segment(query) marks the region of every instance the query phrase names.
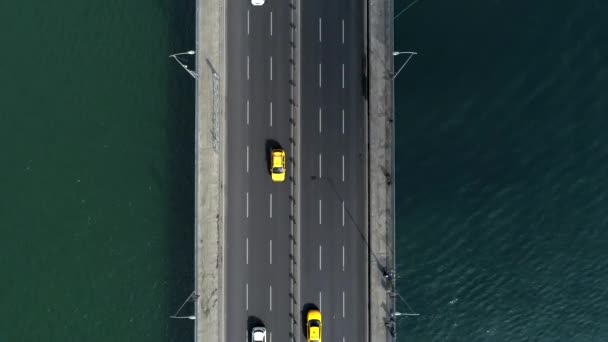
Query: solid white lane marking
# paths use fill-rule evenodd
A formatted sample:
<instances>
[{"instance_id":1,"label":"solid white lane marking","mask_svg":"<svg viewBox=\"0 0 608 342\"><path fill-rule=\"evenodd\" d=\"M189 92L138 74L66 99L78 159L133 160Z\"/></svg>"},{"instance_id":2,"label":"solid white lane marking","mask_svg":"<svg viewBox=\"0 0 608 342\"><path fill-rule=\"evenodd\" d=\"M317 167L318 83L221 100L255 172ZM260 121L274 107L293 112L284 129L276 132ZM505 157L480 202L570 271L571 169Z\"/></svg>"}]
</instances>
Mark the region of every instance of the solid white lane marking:
<instances>
[{"instance_id":1,"label":"solid white lane marking","mask_svg":"<svg viewBox=\"0 0 608 342\"><path fill-rule=\"evenodd\" d=\"M319 178L322 178L322 156L323 155L319 154Z\"/></svg>"},{"instance_id":2,"label":"solid white lane marking","mask_svg":"<svg viewBox=\"0 0 608 342\"><path fill-rule=\"evenodd\" d=\"M345 293L346 292L342 291L342 316L344 319L345 315Z\"/></svg>"},{"instance_id":3,"label":"solid white lane marking","mask_svg":"<svg viewBox=\"0 0 608 342\"><path fill-rule=\"evenodd\" d=\"M343 228L345 224L345 204L343 200L342 202L342 224Z\"/></svg>"},{"instance_id":4,"label":"solid white lane marking","mask_svg":"<svg viewBox=\"0 0 608 342\"><path fill-rule=\"evenodd\" d=\"M273 104L274 103L270 102L270 127L272 127L273 121Z\"/></svg>"},{"instance_id":5,"label":"solid white lane marking","mask_svg":"<svg viewBox=\"0 0 608 342\"><path fill-rule=\"evenodd\" d=\"M251 11L247 10L247 33L249 36L250 32L250 12Z\"/></svg>"},{"instance_id":6,"label":"solid white lane marking","mask_svg":"<svg viewBox=\"0 0 608 342\"><path fill-rule=\"evenodd\" d=\"M272 240L270 240L269 251L269 258L270 262L268 263L272 264Z\"/></svg>"},{"instance_id":7,"label":"solid white lane marking","mask_svg":"<svg viewBox=\"0 0 608 342\"><path fill-rule=\"evenodd\" d=\"M322 109L323 108L319 107L319 133L323 132L322 131Z\"/></svg>"},{"instance_id":8,"label":"solid white lane marking","mask_svg":"<svg viewBox=\"0 0 608 342\"><path fill-rule=\"evenodd\" d=\"M322 311L322 293L320 290L319 295L319 310Z\"/></svg>"},{"instance_id":9,"label":"solid white lane marking","mask_svg":"<svg viewBox=\"0 0 608 342\"><path fill-rule=\"evenodd\" d=\"M246 283L246 311L248 311L248 283Z\"/></svg>"},{"instance_id":10,"label":"solid white lane marking","mask_svg":"<svg viewBox=\"0 0 608 342\"><path fill-rule=\"evenodd\" d=\"M322 88L322 65L323 64L319 63L319 88Z\"/></svg>"},{"instance_id":11,"label":"solid white lane marking","mask_svg":"<svg viewBox=\"0 0 608 342\"><path fill-rule=\"evenodd\" d=\"M248 253L249 251L248 244L249 246L248 242L248 238L246 238L246 263L248 266L249 262L248 263L249 259L249 253Z\"/></svg>"},{"instance_id":12,"label":"solid white lane marking","mask_svg":"<svg viewBox=\"0 0 608 342\"><path fill-rule=\"evenodd\" d=\"M270 56L270 79L272 82L273 78L273 58L274 57Z\"/></svg>"},{"instance_id":13,"label":"solid white lane marking","mask_svg":"<svg viewBox=\"0 0 608 342\"><path fill-rule=\"evenodd\" d=\"M345 86L345 67L343 62L342 67L342 87L344 90Z\"/></svg>"},{"instance_id":14,"label":"solid white lane marking","mask_svg":"<svg viewBox=\"0 0 608 342\"><path fill-rule=\"evenodd\" d=\"M249 100L247 100L246 107L246 115L247 125L249 125Z\"/></svg>"},{"instance_id":15,"label":"solid white lane marking","mask_svg":"<svg viewBox=\"0 0 608 342\"><path fill-rule=\"evenodd\" d=\"M272 311L272 286L270 286L269 289L269 311Z\"/></svg>"},{"instance_id":16,"label":"solid white lane marking","mask_svg":"<svg viewBox=\"0 0 608 342\"><path fill-rule=\"evenodd\" d=\"M273 14L271 10L270 15L270 36L274 35L273 34Z\"/></svg>"},{"instance_id":17,"label":"solid white lane marking","mask_svg":"<svg viewBox=\"0 0 608 342\"><path fill-rule=\"evenodd\" d=\"M319 245L319 270L322 270L322 247L323 246Z\"/></svg>"},{"instance_id":18,"label":"solid white lane marking","mask_svg":"<svg viewBox=\"0 0 608 342\"><path fill-rule=\"evenodd\" d=\"M342 156L342 180L344 183L345 179L345 158L343 154Z\"/></svg>"},{"instance_id":19,"label":"solid white lane marking","mask_svg":"<svg viewBox=\"0 0 608 342\"><path fill-rule=\"evenodd\" d=\"M346 270L345 269L345 248L343 244L342 249L342 271Z\"/></svg>"},{"instance_id":20,"label":"solid white lane marking","mask_svg":"<svg viewBox=\"0 0 608 342\"><path fill-rule=\"evenodd\" d=\"M344 18L342 21L342 44L344 44Z\"/></svg>"},{"instance_id":21,"label":"solid white lane marking","mask_svg":"<svg viewBox=\"0 0 608 342\"><path fill-rule=\"evenodd\" d=\"M249 56L247 56L247 80L251 79L250 78L249 65Z\"/></svg>"},{"instance_id":22,"label":"solid white lane marking","mask_svg":"<svg viewBox=\"0 0 608 342\"><path fill-rule=\"evenodd\" d=\"M269 217L272 218L272 204L273 206L272 199L272 193L270 193L269 200Z\"/></svg>"},{"instance_id":23,"label":"solid white lane marking","mask_svg":"<svg viewBox=\"0 0 608 342\"><path fill-rule=\"evenodd\" d=\"M322 18L319 18L319 42L322 42Z\"/></svg>"},{"instance_id":24,"label":"solid white lane marking","mask_svg":"<svg viewBox=\"0 0 608 342\"><path fill-rule=\"evenodd\" d=\"M249 173L249 145L247 145L246 150L246 172Z\"/></svg>"},{"instance_id":25,"label":"solid white lane marking","mask_svg":"<svg viewBox=\"0 0 608 342\"><path fill-rule=\"evenodd\" d=\"M249 199L248 192L246 192L246 215L247 219L249 215Z\"/></svg>"},{"instance_id":26,"label":"solid white lane marking","mask_svg":"<svg viewBox=\"0 0 608 342\"><path fill-rule=\"evenodd\" d=\"M344 130L345 126L345 113L343 108L342 110L342 134L344 134L345 128Z\"/></svg>"},{"instance_id":27,"label":"solid white lane marking","mask_svg":"<svg viewBox=\"0 0 608 342\"><path fill-rule=\"evenodd\" d=\"M322 223L322 201L323 200L319 199L319 225L323 224Z\"/></svg>"}]
</instances>

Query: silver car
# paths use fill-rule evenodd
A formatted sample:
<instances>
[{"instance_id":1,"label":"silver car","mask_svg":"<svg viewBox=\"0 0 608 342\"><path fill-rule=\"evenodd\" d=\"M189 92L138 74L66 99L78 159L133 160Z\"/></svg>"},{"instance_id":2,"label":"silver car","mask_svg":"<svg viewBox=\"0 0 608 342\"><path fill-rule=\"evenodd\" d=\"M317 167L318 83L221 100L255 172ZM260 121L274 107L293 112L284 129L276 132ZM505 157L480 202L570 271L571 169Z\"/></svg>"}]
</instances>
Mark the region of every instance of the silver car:
<instances>
[{"instance_id":1,"label":"silver car","mask_svg":"<svg viewBox=\"0 0 608 342\"><path fill-rule=\"evenodd\" d=\"M254 327L252 330L252 342L266 342L266 329L263 327Z\"/></svg>"},{"instance_id":2,"label":"silver car","mask_svg":"<svg viewBox=\"0 0 608 342\"><path fill-rule=\"evenodd\" d=\"M251 4L254 6L260 6L264 5L265 1L266 0L251 0Z\"/></svg>"}]
</instances>

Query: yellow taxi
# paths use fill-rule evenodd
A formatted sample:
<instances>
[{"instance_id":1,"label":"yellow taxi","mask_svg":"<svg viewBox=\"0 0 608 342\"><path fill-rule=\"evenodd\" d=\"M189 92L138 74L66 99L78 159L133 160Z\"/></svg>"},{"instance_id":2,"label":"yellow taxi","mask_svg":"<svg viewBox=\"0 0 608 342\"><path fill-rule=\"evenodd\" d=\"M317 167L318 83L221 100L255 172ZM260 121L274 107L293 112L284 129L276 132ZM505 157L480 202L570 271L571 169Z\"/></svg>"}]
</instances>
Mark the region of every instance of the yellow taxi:
<instances>
[{"instance_id":1,"label":"yellow taxi","mask_svg":"<svg viewBox=\"0 0 608 342\"><path fill-rule=\"evenodd\" d=\"M321 314L319 310L310 310L307 314L307 325L306 329L307 335L307 342L321 342L322 330L322 319Z\"/></svg>"},{"instance_id":2,"label":"yellow taxi","mask_svg":"<svg viewBox=\"0 0 608 342\"><path fill-rule=\"evenodd\" d=\"M285 179L286 170L285 155L285 151L281 149L273 149L271 152L271 162L270 169L271 177L274 182L283 182Z\"/></svg>"}]
</instances>

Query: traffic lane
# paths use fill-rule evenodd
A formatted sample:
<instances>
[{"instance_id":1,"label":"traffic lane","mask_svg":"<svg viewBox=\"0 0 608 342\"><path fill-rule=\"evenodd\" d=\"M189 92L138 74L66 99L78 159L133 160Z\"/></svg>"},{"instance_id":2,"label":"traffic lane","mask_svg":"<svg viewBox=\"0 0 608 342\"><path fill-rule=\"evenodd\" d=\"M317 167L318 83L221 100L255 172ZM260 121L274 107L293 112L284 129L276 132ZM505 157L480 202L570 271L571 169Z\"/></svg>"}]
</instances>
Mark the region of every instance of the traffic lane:
<instances>
[{"instance_id":1,"label":"traffic lane","mask_svg":"<svg viewBox=\"0 0 608 342\"><path fill-rule=\"evenodd\" d=\"M274 324L274 328L273 338L277 338L277 340L288 340L291 329L290 321L291 305L291 299L290 295L291 289L291 275L290 242L289 234L290 232L288 207L277 201L277 208L282 213L281 220L276 221L281 223L274 226L272 241L272 265L266 265L271 272L269 278L273 286L273 307L270 315L272 324ZM283 201L288 202L288 194L284 194Z\"/></svg>"},{"instance_id":2,"label":"traffic lane","mask_svg":"<svg viewBox=\"0 0 608 342\"><path fill-rule=\"evenodd\" d=\"M259 37L260 44L250 47L250 90L252 94L250 106L251 126L252 135L250 141L253 150L251 166L260 173L251 184L253 191L262 195L256 195L255 200L264 204L263 214L265 219L255 221L256 232L265 252L264 276L269 284L267 288L258 289L266 293L254 299L257 307L266 308L263 320L274 339L287 339L290 333L289 316L291 305L289 294L290 289L289 228L289 182L278 184L271 181L269 172L270 164L270 151L274 146L285 148L288 159L291 154L289 139L289 98L286 87L276 88L275 84L281 82L287 85L286 73L280 64L287 67L288 63L271 54L276 43L269 33L269 11L263 15L250 17L256 24L250 24L250 34ZM271 242L272 240L272 265L270 264ZM291 170L288 165L288 175Z\"/></svg>"},{"instance_id":3,"label":"traffic lane","mask_svg":"<svg viewBox=\"0 0 608 342\"><path fill-rule=\"evenodd\" d=\"M247 130L243 127L240 114L244 112L244 103L241 96L230 96L230 94L242 94L246 92L242 77L244 66L240 60L247 43L242 36L242 22L243 4L236 2L230 2L227 7L228 15L227 36L227 62L226 87L227 91L226 104L226 122L227 126L225 144L227 158L226 163L226 213L235 213L226 217L225 248L233 252L225 255L225 269L226 292L225 297L226 309L224 319L230 319L236 327L242 327L238 329L227 329L224 333L228 340L241 340L246 337L247 319L245 311L247 270L244 265L245 253L245 223L244 219L245 211L244 190L247 184L243 176L244 164L242 147L247 139Z\"/></svg>"},{"instance_id":4,"label":"traffic lane","mask_svg":"<svg viewBox=\"0 0 608 342\"><path fill-rule=\"evenodd\" d=\"M289 326L284 323L289 316L290 308L287 301L290 288L289 275L290 268L289 251L289 230L285 231L285 227L289 227L288 201L289 193L285 183L279 184L271 182L268 168L263 160L264 151L258 151L252 155L256 160L252 169L253 176L250 182L251 194L249 203L250 207L249 236L250 265L251 270L249 278L250 304L249 315L258 317L272 333L275 338L283 339L289 336Z\"/></svg>"},{"instance_id":5,"label":"traffic lane","mask_svg":"<svg viewBox=\"0 0 608 342\"><path fill-rule=\"evenodd\" d=\"M244 84L248 84L239 79L239 75L242 78L245 74L249 81L251 81L251 65L250 57L254 57L253 63L257 65L255 57L259 57L259 54L252 53L251 55L238 52L244 48L252 48L248 41L244 41L241 38L245 35L239 34L239 25L229 25L230 28L238 32L228 32L232 37L231 42L236 42L235 46L230 47L230 42L228 48L234 52L229 54L231 60L228 65L232 64L232 67L229 67L230 72L228 89L233 90L228 92L230 94L235 94L238 96L239 94L250 93L250 91L243 91L242 86ZM245 292L245 296L247 295L247 291L240 291L237 288L241 282L236 279L244 274L246 279L252 281L251 288L259 288L264 287L264 284L256 284L255 282L263 278L264 272L268 268L256 268L256 263L253 263L250 268L246 268L245 272L240 272L237 274L231 274L234 272L228 271L227 279L232 279L229 283L233 289L229 292L234 292L239 294L238 297L243 297L242 293ZM234 160L242 161L243 154L242 154L229 147L228 147L231 151L228 152L231 156L228 161L228 165L235 166L234 170L243 170L249 167L249 156L256 160L261 160L265 158L257 158L257 152L264 154L263 148L256 148L256 142L258 142L262 139L256 139L253 136L253 144L244 144L247 150L251 150L253 157L248 153L244 153L247 164L244 168L241 162L240 168L237 164L239 163ZM227 240L235 242L232 245L243 247L242 250L246 250L249 245L249 238L242 239L239 229L233 229L227 228L227 235L232 236ZM242 270L242 266L238 265L238 259L240 259L239 253L236 253L227 258L228 267L232 270ZM234 129L234 125L230 124L229 125L231 133L237 133L233 135L239 137L246 136L248 137L246 129ZM249 191L245 192L247 204L245 210L247 217L250 211L256 212L257 210L256 206L252 204L250 209L249 205ZM242 111L242 108L234 108L238 106L228 104L227 113ZM250 56L245 63L240 63L234 62L234 59L244 55ZM238 310L238 306L241 301L240 298L233 301L234 305L229 305L229 310ZM252 302L253 310L263 312L261 309L263 303ZM245 106L252 110L255 114L263 112L255 103L253 106ZM250 226L254 227L259 226L254 216L253 223L249 224L245 224L242 226ZM245 299L242 304L248 308L249 304L248 298ZM260 178L255 176L258 172L252 170L253 175L251 178L258 179ZM228 193L235 196L231 197L241 197L233 191ZM252 238L251 245L257 245L256 241ZM247 280L244 287L249 288L249 282ZM234 144L236 146L236 150L238 150L239 141ZM265 171L269 168L265 164L263 168ZM244 241L247 245L242 244L236 241ZM258 99L261 96L255 96L258 94L254 94L254 98ZM238 9L231 11L234 12L239 13ZM230 17L233 18L237 18L237 14ZM255 72L259 71L259 68L255 67ZM235 335L241 335L238 330ZM251 28L248 26L249 33L251 33ZM238 22L244 22L241 20L235 20ZM247 70L243 67L240 65L245 65ZM253 270L253 275L251 274L250 270ZM268 303L270 310L270 299ZM227 102L232 102L230 98ZM260 130L255 130L255 132L260 132ZM258 277L255 275L260 275L263 277ZM231 246L229 242L227 247ZM234 260L234 266L231 260ZM244 178L238 177L239 180ZM240 186L232 186L237 188ZM252 193L252 197L256 196ZM263 143L258 144L263 146ZM270 285L267 286L270 290ZM229 205L230 208L234 207ZM246 256L242 259L245 260ZM240 72L236 71L240 69ZM240 133L246 133L244 134L238 134Z\"/></svg>"},{"instance_id":6,"label":"traffic lane","mask_svg":"<svg viewBox=\"0 0 608 342\"><path fill-rule=\"evenodd\" d=\"M303 308L308 304L312 304L320 309L324 317L324 334L325 339L341 338L343 329L337 323L342 318L342 292L348 290L340 285L340 279L343 275L341 269L341 249L338 241L328 237L327 232L333 229L340 229L335 224L339 219L327 208L333 204L321 200L320 204L327 212L317 209L311 210L312 205L303 204L303 211L309 211L308 219L303 220L302 224L307 233L303 233L301 240L302 247L301 268L302 282L301 295ZM307 195L306 203L316 203L318 199L331 197L330 190L322 188L318 191L314 191Z\"/></svg>"},{"instance_id":7,"label":"traffic lane","mask_svg":"<svg viewBox=\"0 0 608 342\"><path fill-rule=\"evenodd\" d=\"M287 340L292 327L288 324L291 310L290 293L291 278L290 239L290 204L289 200L290 192L289 182L275 183L269 179L258 182L270 193L267 199L268 205L265 214L267 218L265 223L259 231L260 236L264 236L264 266L269 272L267 278L272 287L272 305L270 309L268 325L273 328L273 338L280 340Z\"/></svg>"}]
</instances>

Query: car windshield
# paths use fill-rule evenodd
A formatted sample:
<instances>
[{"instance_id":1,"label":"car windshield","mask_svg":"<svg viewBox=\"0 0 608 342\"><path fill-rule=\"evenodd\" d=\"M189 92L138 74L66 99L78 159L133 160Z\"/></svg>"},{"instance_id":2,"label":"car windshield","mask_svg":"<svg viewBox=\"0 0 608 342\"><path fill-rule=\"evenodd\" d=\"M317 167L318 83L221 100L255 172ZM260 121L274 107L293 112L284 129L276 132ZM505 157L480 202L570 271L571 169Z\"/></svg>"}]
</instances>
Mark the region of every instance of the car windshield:
<instances>
[{"instance_id":1,"label":"car windshield","mask_svg":"<svg viewBox=\"0 0 608 342\"><path fill-rule=\"evenodd\" d=\"M311 320L309 323L310 326L313 327L319 327L320 325L320 321L318 320Z\"/></svg>"},{"instance_id":2,"label":"car windshield","mask_svg":"<svg viewBox=\"0 0 608 342\"><path fill-rule=\"evenodd\" d=\"M284 168L282 167L276 167L274 168L273 169L273 173L282 173L284 172Z\"/></svg>"}]
</instances>

